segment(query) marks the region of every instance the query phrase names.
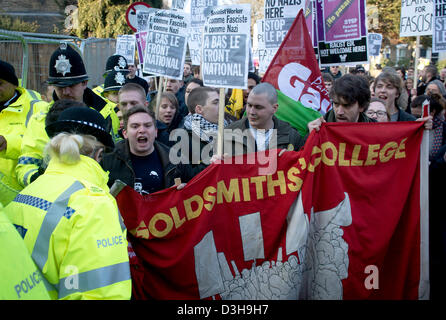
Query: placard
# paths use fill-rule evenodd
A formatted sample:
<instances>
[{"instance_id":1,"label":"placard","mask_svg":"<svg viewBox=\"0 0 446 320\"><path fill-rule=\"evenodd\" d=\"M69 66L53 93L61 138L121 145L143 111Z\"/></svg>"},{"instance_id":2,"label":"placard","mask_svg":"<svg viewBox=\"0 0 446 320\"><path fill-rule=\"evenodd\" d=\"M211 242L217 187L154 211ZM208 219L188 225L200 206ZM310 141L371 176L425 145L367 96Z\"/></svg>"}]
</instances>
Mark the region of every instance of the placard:
<instances>
[{"instance_id":1,"label":"placard","mask_svg":"<svg viewBox=\"0 0 446 320\"><path fill-rule=\"evenodd\" d=\"M223 88L232 88L247 89L247 83L250 42L250 14L251 8L250 4L239 4L241 5L222 6L214 8L211 10L204 28L202 58L202 73L204 85Z\"/></svg>"},{"instance_id":2,"label":"placard","mask_svg":"<svg viewBox=\"0 0 446 320\"><path fill-rule=\"evenodd\" d=\"M359 0L332 0L324 2L324 6L322 7L324 20L324 36L323 40L327 43L338 41L351 40L359 40L361 35L360 32L360 9Z\"/></svg>"},{"instance_id":3,"label":"placard","mask_svg":"<svg viewBox=\"0 0 446 320\"><path fill-rule=\"evenodd\" d=\"M142 65L144 62L144 57L146 45L148 31L143 31L135 33L136 44L139 60Z\"/></svg>"},{"instance_id":4,"label":"placard","mask_svg":"<svg viewBox=\"0 0 446 320\"><path fill-rule=\"evenodd\" d=\"M300 9L304 9L305 5L305 1L299 0L265 0L264 5L264 39L266 48L278 48L281 44L285 36L297 15Z\"/></svg>"},{"instance_id":5,"label":"placard","mask_svg":"<svg viewBox=\"0 0 446 320\"><path fill-rule=\"evenodd\" d=\"M125 57L129 65L133 65L134 63L135 51L135 35L119 35L117 38L116 46L116 50L115 54L121 55Z\"/></svg>"},{"instance_id":6,"label":"placard","mask_svg":"<svg viewBox=\"0 0 446 320\"><path fill-rule=\"evenodd\" d=\"M400 30L400 37L419 36L428 35L432 35L433 0L402 0L401 5Z\"/></svg>"},{"instance_id":7,"label":"placard","mask_svg":"<svg viewBox=\"0 0 446 320\"><path fill-rule=\"evenodd\" d=\"M264 19L258 19L255 24L255 28L256 32L255 33L256 47L255 54L259 59L259 73L261 74L265 73L270 63L277 51L279 47L273 48L266 48L264 38Z\"/></svg>"},{"instance_id":8,"label":"placard","mask_svg":"<svg viewBox=\"0 0 446 320\"><path fill-rule=\"evenodd\" d=\"M369 53L370 56L379 56L382 43L382 35L377 33L368 33L368 37Z\"/></svg>"},{"instance_id":9,"label":"placard","mask_svg":"<svg viewBox=\"0 0 446 320\"><path fill-rule=\"evenodd\" d=\"M198 27L198 28L202 28L205 23L208 16L211 10L219 5L219 1L217 0L191 0L191 22L190 26L193 28Z\"/></svg>"},{"instance_id":10,"label":"placard","mask_svg":"<svg viewBox=\"0 0 446 320\"><path fill-rule=\"evenodd\" d=\"M434 20L432 46L432 51L435 52L446 51L446 3L441 0L435 0L434 13Z\"/></svg>"},{"instance_id":11,"label":"placard","mask_svg":"<svg viewBox=\"0 0 446 320\"><path fill-rule=\"evenodd\" d=\"M170 10L159 10L149 16L148 32L144 59L143 72L180 80L183 78L183 68L185 59L187 39L187 31L189 24L189 15L183 12Z\"/></svg>"},{"instance_id":12,"label":"placard","mask_svg":"<svg viewBox=\"0 0 446 320\"><path fill-rule=\"evenodd\" d=\"M365 8L365 0L351 0L359 2L359 22L360 39L352 40L333 41L333 36L326 37L325 30L326 18L324 14L324 7L332 0L317 0L316 6L317 20L318 26L317 30L318 34L318 45L320 66L343 65L354 65L358 64L369 63L368 43ZM343 11L341 10L338 12L341 17ZM351 3L349 2L342 2L339 7L342 8L342 3ZM350 26L349 22L346 26Z\"/></svg>"}]
</instances>

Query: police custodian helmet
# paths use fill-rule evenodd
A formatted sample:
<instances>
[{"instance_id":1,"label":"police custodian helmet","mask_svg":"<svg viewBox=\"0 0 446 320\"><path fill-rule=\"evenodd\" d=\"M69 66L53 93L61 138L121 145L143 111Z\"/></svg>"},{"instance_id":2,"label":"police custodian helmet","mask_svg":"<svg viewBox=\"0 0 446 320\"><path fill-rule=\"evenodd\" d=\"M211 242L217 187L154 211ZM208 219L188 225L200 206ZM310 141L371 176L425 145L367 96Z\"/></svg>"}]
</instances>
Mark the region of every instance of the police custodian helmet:
<instances>
[{"instance_id":1,"label":"police custodian helmet","mask_svg":"<svg viewBox=\"0 0 446 320\"><path fill-rule=\"evenodd\" d=\"M103 75L105 78L112 70L119 71L128 72L128 66L127 61L125 57L121 55L116 54L109 57L106 62L105 73L104 71Z\"/></svg>"},{"instance_id":2,"label":"police custodian helmet","mask_svg":"<svg viewBox=\"0 0 446 320\"><path fill-rule=\"evenodd\" d=\"M81 55L69 45L63 41L58 49L54 51L50 59L49 68L49 74L48 83L55 86L62 87L70 86L89 79Z\"/></svg>"},{"instance_id":3,"label":"police custodian helmet","mask_svg":"<svg viewBox=\"0 0 446 320\"><path fill-rule=\"evenodd\" d=\"M104 96L103 94L106 92L111 91L119 91L121 87L127 83L126 76L127 72L114 70L110 72L109 72L104 82L104 89L102 93L101 91L101 95Z\"/></svg>"}]
</instances>

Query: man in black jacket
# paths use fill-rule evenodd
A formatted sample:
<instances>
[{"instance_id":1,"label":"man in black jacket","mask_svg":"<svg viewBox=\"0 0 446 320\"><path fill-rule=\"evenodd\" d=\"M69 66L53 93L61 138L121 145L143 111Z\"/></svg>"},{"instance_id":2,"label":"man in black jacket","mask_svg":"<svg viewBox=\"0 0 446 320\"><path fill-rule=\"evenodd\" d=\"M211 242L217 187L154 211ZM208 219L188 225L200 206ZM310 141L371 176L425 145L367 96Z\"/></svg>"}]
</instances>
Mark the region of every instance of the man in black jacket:
<instances>
[{"instance_id":1,"label":"man in black jacket","mask_svg":"<svg viewBox=\"0 0 446 320\"><path fill-rule=\"evenodd\" d=\"M155 141L157 132L155 115L153 111L144 106L135 106L124 113L124 126L123 133L125 140L121 141L117 143L113 152L104 155L101 164L105 171L109 171L109 180L108 185L111 187L116 180L120 180L142 194L150 194L175 185L175 178L180 178L182 182L188 182L192 177L200 171L194 172L190 166L181 164L173 165L169 160L169 148L161 143Z\"/></svg>"}]
</instances>

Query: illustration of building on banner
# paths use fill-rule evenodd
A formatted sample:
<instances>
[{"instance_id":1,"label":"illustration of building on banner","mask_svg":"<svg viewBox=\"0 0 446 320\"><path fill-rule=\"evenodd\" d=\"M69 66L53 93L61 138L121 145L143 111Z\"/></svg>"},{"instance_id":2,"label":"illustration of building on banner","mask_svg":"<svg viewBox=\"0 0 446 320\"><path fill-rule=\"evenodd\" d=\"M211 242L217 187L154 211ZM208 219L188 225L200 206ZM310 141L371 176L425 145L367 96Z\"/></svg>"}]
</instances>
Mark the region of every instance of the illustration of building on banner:
<instances>
[{"instance_id":1,"label":"illustration of building on banner","mask_svg":"<svg viewBox=\"0 0 446 320\"><path fill-rule=\"evenodd\" d=\"M301 193L291 207L287 216L286 247L285 255L288 259L283 262L283 248L279 247L277 251L277 257L275 261L265 261L260 265L256 265L256 259L265 259L264 252L264 244L260 212L249 214L239 217L240 229L245 262L253 260L251 269L244 269L240 272L234 260L229 262L223 252L218 252L214 240L213 231L209 231L194 248L195 264L195 270L201 299L213 297L218 294L223 300L249 300L272 299L282 300L301 299L342 299L343 295L342 279L348 278L348 244L342 239L343 233L341 227L349 226L352 221L350 202L347 193L344 198L334 209L313 213L311 223L303 209Z\"/></svg>"},{"instance_id":2,"label":"illustration of building on banner","mask_svg":"<svg viewBox=\"0 0 446 320\"><path fill-rule=\"evenodd\" d=\"M348 278L348 268L349 264L348 251L348 244L342 239L343 233L342 226L349 226L352 222L351 208L348 194L344 193L346 198L334 208L329 210L313 213L307 242L303 276L306 284L301 287L300 294L300 299L329 300L339 300L343 298L343 293L342 280Z\"/></svg>"}]
</instances>

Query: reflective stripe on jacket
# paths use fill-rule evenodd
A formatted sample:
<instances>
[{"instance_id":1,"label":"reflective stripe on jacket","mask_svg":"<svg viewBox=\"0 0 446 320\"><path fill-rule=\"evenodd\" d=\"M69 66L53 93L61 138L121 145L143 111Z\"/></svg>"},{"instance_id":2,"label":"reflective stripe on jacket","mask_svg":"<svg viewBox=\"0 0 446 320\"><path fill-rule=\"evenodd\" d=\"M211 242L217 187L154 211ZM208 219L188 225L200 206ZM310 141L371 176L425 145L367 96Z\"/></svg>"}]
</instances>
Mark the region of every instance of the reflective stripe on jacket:
<instances>
[{"instance_id":1,"label":"reflective stripe on jacket","mask_svg":"<svg viewBox=\"0 0 446 320\"><path fill-rule=\"evenodd\" d=\"M20 87L15 88L20 94L17 100L0 112L0 135L4 136L7 142L7 148L0 153L0 202L4 205L10 202L22 187L18 182L15 170L16 165L21 152L22 137L33 114L47 107L47 103L40 100L34 100L29 91Z\"/></svg>"},{"instance_id":2,"label":"reflective stripe on jacket","mask_svg":"<svg viewBox=\"0 0 446 320\"><path fill-rule=\"evenodd\" d=\"M43 151L45 146L49 140L49 138L45 130L45 123L46 115L53 103L48 104L46 108L35 114L31 118L23 137L21 148L21 152L15 171L16 171L17 179L21 186L24 187L28 185L33 174L37 172L42 163L43 155Z\"/></svg>"},{"instance_id":3,"label":"reflective stripe on jacket","mask_svg":"<svg viewBox=\"0 0 446 320\"><path fill-rule=\"evenodd\" d=\"M21 232L28 250L47 281L47 288L52 299L129 299L131 294L131 284L125 227L119 214L115 199L110 194L107 185L108 176L95 160L81 155L81 161L73 165L66 165L55 159L51 160L44 174L22 191L5 209L6 214Z\"/></svg>"},{"instance_id":4,"label":"reflective stripe on jacket","mask_svg":"<svg viewBox=\"0 0 446 320\"><path fill-rule=\"evenodd\" d=\"M41 273L32 260L30 255L22 239L17 231L3 212L0 205L0 243L3 245L0 245L0 300L49 300L50 298L44 284L43 277Z\"/></svg>"}]
</instances>

